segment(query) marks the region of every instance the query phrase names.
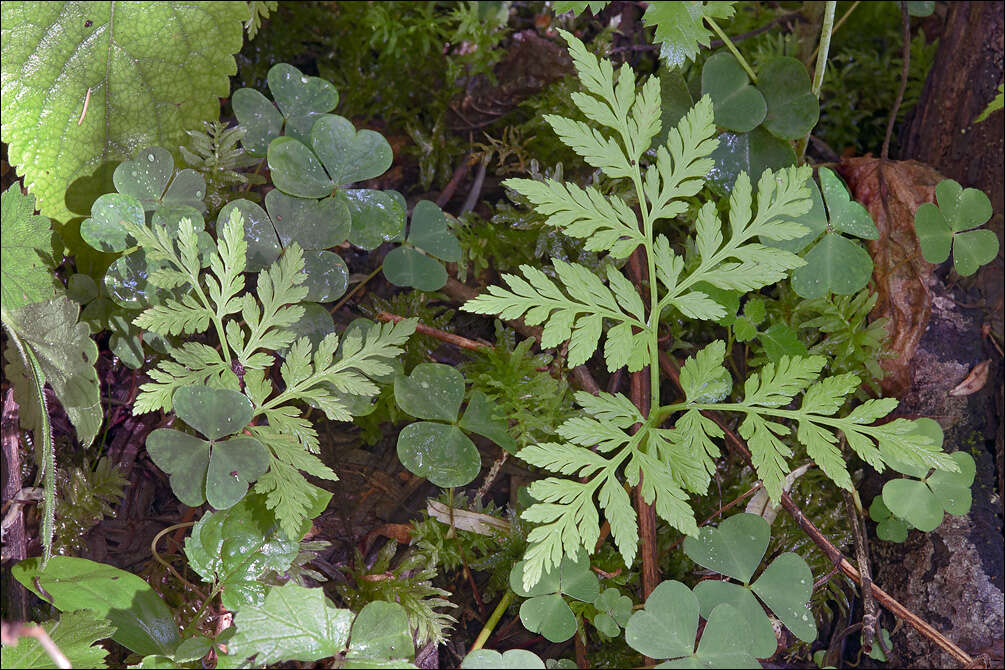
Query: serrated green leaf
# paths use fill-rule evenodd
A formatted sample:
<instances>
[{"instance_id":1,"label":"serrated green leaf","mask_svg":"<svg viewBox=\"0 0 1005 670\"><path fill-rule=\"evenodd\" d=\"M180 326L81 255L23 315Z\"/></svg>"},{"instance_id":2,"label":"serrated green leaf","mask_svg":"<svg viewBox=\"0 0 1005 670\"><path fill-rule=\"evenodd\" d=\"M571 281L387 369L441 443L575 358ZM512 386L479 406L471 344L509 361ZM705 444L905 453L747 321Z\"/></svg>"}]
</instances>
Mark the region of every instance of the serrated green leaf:
<instances>
[{"instance_id":1,"label":"serrated green leaf","mask_svg":"<svg viewBox=\"0 0 1005 670\"><path fill-rule=\"evenodd\" d=\"M722 364L725 353L725 343L720 340L716 340L702 349L694 356L688 359L681 368L680 377L681 386L689 402L693 403L716 402L722 399L732 390L732 379L729 373Z\"/></svg>"},{"instance_id":2,"label":"serrated green leaf","mask_svg":"<svg viewBox=\"0 0 1005 670\"><path fill-rule=\"evenodd\" d=\"M84 446L89 446L97 435L104 418L100 403L100 388L94 364L97 358L97 346L91 338L87 324L78 322L79 306L64 295L48 301L28 304L16 309L4 309L3 322L37 358L45 382L49 384L75 427L78 438ZM26 388L27 379L13 379L16 387Z\"/></svg>"},{"instance_id":3,"label":"serrated green leaf","mask_svg":"<svg viewBox=\"0 0 1005 670\"><path fill-rule=\"evenodd\" d=\"M237 632L228 644L228 654L244 660L253 656L256 665L263 666L289 660L309 662L336 655L343 651L349 638L352 614L349 610L336 608L324 595L321 588L308 589L292 583L281 586L270 587L262 603L245 605L237 613L234 620Z\"/></svg>"},{"instance_id":4,"label":"serrated green leaf","mask_svg":"<svg viewBox=\"0 0 1005 670\"><path fill-rule=\"evenodd\" d=\"M58 619L40 624L52 642L62 653L71 666L91 668L107 668L105 658L109 651L94 643L109 637L115 632L115 628L108 620L98 617L86 610L71 612L64 612ZM38 640L23 635L11 645L5 643L0 654L4 667L29 669L54 668L59 667L42 646Z\"/></svg>"},{"instance_id":5,"label":"serrated green leaf","mask_svg":"<svg viewBox=\"0 0 1005 670\"><path fill-rule=\"evenodd\" d=\"M0 199L3 225L0 230L0 309L7 310L17 309L31 303L47 301L55 296L55 284L52 273L46 258L52 252L50 238L52 234L50 221L46 217L34 215L34 197L23 194L18 184L14 184L4 191Z\"/></svg>"},{"instance_id":6,"label":"serrated green leaf","mask_svg":"<svg viewBox=\"0 0 1005 670\"><path fill-rule=\"evenodd\" d=\"M41 559L33 558L22 561L12 568L12 575L26 588L62 611L88 610L100 618L108 620L115 628L112 639L140 655L156 654L171 655L180 641L178 630L171 611L156 592L141 577L111 566L76 557L53 556L45 568L41 568Z\"/></svg>"},{"instance_id":7,"label":"serrated green leaf","mask_svg":"<svg viewBox=\"0 0 1005 670\"><path fill-rule=\"evenodd\" d=\"M661 58L669 68L681 67L687 60L694 60L700 46L708 47L712 32L703 23L704 17L729 19L734 13L733 2L668 2L651 4L644 15L643 20L647 26L656 26L654 40L661 43Z\"/></svg>"},{"instance_id":8,"label":"serrated green leaf","mask_svg":"<svg viewBox=\"0 0 1005 670\"><path fill-rule=\"evenodd\" d=\"M273 516L266 508L262 496L249 496L229 509L206 514L196 523L185 543L185 553L191 567L207 583L222 585L221 604L231 611L244 612L248 607L259 608L265 606L267 585L260 580L268 571L285 572L299 553L299 542L291 539L280 529Z\"/></svg>"},{"instance_id":9,"label":"serrated green leaf","mask_svg":"<svg viewBox=\"0 0 1005 670\"><path fill-rule=\"evenodd\" d=\"M72 218L62 196L73 180L90 175L104 161L128 158L136 148L153 144L172 147L184 143L184 130L219 115L219 98L229 95L229 76L237 71L232 54L241 49L247 5L178 3L150 6L113 2L94 3L66 2L45 4L9 3L3 6L3 65L0 76L4 92L2 138L9 143L10 162L26 175L27 186L38 198L42 213L62 221ZM55 150L47 147L51 137L63 138ZM150 123L150 110L158 110L158 123ZM149 35L163 35L166 39L149 39ZM172 39L176 35L189 36L186 40Z\"/></svg>"}]
</instances>

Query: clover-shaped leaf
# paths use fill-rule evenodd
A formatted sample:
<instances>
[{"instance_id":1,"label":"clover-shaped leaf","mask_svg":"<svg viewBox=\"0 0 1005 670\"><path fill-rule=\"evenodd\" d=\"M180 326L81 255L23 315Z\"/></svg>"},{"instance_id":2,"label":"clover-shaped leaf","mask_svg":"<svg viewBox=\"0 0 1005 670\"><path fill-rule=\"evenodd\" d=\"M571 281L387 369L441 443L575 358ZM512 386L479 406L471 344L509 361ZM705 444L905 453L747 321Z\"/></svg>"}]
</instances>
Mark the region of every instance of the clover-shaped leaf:
<instances>
[{"instance_id":1,"label":"clover-shaped leaf","mask_svg":"<svg viewBox=\"0 0 1005 670\"><path fill-rule=\"evenodd\" d=\"M532 632L539 633L552 642L562 642L572 637L577 627L576 618L563 595L585 602L594 602L600 594L599 580L590 568L588 557L581 553L575 560L566 556L557 568L543 574L540 580L529 590L523 588L524 569L526 561L517 562L510 571L510 585L514 592L528 599L521 605L520 615L523 625Z\"/></svg>"},{"instance_id":2,"label":"clover-shaped leaf","mask_svg":"<svg viewBox=\"0 0 1005 670\"><path fill-rule=\"evenodd\" d=\"M741 581L742 585L724 581L704 581L696 587L694 593L700 602L702 615L708 617L717 606L725 602L737 610L748 623L753 643L749 650L758 658L767 658L775 652L777 642L770 622L755 598L755 593L795 635L806 642L816 639L816 625L806 604L812 592L812 575L804 560L794 553L782 554L771 563L753 584L749 583L766 550L770 536L770 527L762 517L745 513L732 516L722 522L718 529L703 528L698 539L686 538L684 548L687 555L702 566Z\"/></svg>"},{"instance_id":3,"label":"clover-shaped leaf","mask_svg":"<svg viewBox=\"0 0 1005 670\"><path fill-rule=\"evenodd\" d=\"M187 168L174 173L174 161L169 151L160 147L150 147L139 151L134 159L121 162L113 171L113 182L117 191L122 194L131 195L141 203L145 211L152 211L164 205L186 205L201 210L206 210L202 200L206 193L205 181L199 173Z\"/></svg>"},{"instance_id":4,"label":"clover-shaped leaf","mask_svg":"<svg viewBox=\"0 0 1005 670\"><path fill-rule=\"evenodd\" d=\"M384 261L384 275L393 284L404 287L411 287L426 291L438 290L446 283L447 275L444 267L430 256L434 256L446 261L457 262L460 258L461 251L459 242L447 226L446 217L440 208L434 203L423 200L415 205L407 239L404 245L389 252ZM415 249L420 249L426 253L421 253Z\"/></svg>"},{"instance_id":5,"label":"clover-shaped leaf","mask_svg":"<svg viewBox=\"0 0 1005 670\"><path fill-rule=\"evenodd\" d=\"M390 167L393 157L392 150L384 137L375 131L365 129L357 132L351 122L341 116L326 114L316 120L311 131L309 145L290 136L276 138L268 146L268 162L274 185L287 194L308 198L321 198L330 195L340 186L380 176Z\"/></svg>"},{"instance_id":6,"label":"clover-shaped leaf","mask_svg":"<svg viewBox=\"0 0 1005 670\"><path fill-rule=\"evenodd\" d=\"M883 502L882 495L878 495L873 500L869 508L870 518L877 523L876 532L878 538L887 541L901 543L907 539L909 527L905 521L895 516L886 506Z\"/></svg>"},{"instance_id":7,"label":"clover-shaped leaf","mask_svg":"<svg viewBox=\"0 0 1005 670\"><path fill-rule=\"evenodd\" d=\"M513 669L544 670L546 666L539 656L529 651L521 649L513 649L501 653L497 651L485 649L478 649L467 654L461 664L462 670L504 670Z\"/></svg>"},{"instance_id":8,"label":"clover-shaped leaf","mask_svg":"<svg viewBox=\"0 0 1005 670\"><path fill-rule=\"evenodd\" d=\"M949 456L959 465L960 472L935 471L919 480L900 478L889 481L883 487L882 502L892 514L924 532L929 532L941 525L944 511L957 515L969 512L972 501L971 486L975 477L976 467L973 457L967 453L958 451Z\"/></svg>"},{"instance_id":9,"label":"clover-shaped leaf","mask_svg":"<svg viewBox=\"0 0 1005 670\"><path fill-rule=\"evenodd\" d=\"M226 510L205 514L195 525L185 543L185 552L191 567L208 583L223 584L221 602L228 610L237 611L248 605L260 606L264 602L267 585L260 580L267 571L285 572L299 553L299 542L288 537L280 528L272 512L267 509L264 496L251 495Z\"/></svg>"},{"instance_id":10,"label":"clover-shaped leaf","mask_svg":"<svg viewBox=\"0 0 1005 670\"><path fill-rule=\"evenodd\" d=\"M451 366L440 364L420 364L415 367L410 376L398 375L394 382L395 399L401 410L417 418L430 420L410 424L400 432L397 443L397 450L401 463L410 471L443 488L466 485L477 476L481 466L481 460L477 447L463 431L473 432L488 437L508 450L515 450L516 445L508 433L504 422L494 416L496 409L491 400L483 394L473 393L463 417L458 421L459 410L464 397L464 377Z\"/></svg>"},{"instance_id":11,"label":"clover-shaped leaf","mask_svg":"<svg viewBox=\"0 0 1005 670\"><path fill-rule=\"evenodd\" d=\"M790 143L776 137L760 126L748 133L723 132L718 137L719 143L717 147L710 155L715 164L707 175L709 187L720 196L729 195L740 172L744 172L753 177L760 176L765 169L777 170L796 164L795 154Z\"/></svg>"},{"instance_id":12,"label":"clover-shaped leaf","mask_svg":"<svg viewBox=\"0 0 1005 670\"><path fill-rule=\"evenodd\" d=\"M352 244L366 250L376 249L381 243L398 239L405 226L406 209L395 192L386 192L368 189L350 189L341 192L335 196L343 198L350 212L352 222L349 239Z\"/></svg>"},{"instance_id":13,"label":"clover-shaped leaf","mask_svg":"<svg viewBox=\"0 0 1005 670\"><path fill-rule=\"evenodd\" d=\"M157 429L147 439L147 450L155 464L170 475L172 490L184 504L194 507L206 502L218 509L227 509L239 501L246 493L249 485L268 470L270 459L269 451L255 438L243 436L224 440L219 439L238 432L248 424L253 412L250 400L242 394L234 391L203 386L186 386L178 389L174 395L174 409L180 419L207 437L208 441L171 429Z\"/></svg>"},{"instance_id":14,"label":"clover-shaped leaf","mask_svg":"<svg viewBox=\"0 0 1005 670\"><path fill-rule=\"evenodd\" d=\"M217 219L217 232L221 233L234 208L243 215L245 222L245 239L248 244L248 271L254 272L265 268L279 257L282 249L296 242L306 252L331 248L347 239L350 227L350 214L344 200L333 198L318 200L294 197L274 189L266 195L265 202L268 213L255 203L242 199L230 202L221 209ZM344 293L345 287L337 288L343 281L323 281L319 277L311 295L322 293L336 297ZM330 262L338 266L338 274L344 272L347 285L348 273L343 261L328 258ZM308 289L312 289L311 278L312 272L308 270ZM307 297L313 301L326 301L318 297ZM310 263L306 258L312 254L305 253L305 265Z\"/></svg>"},{"instance_id":15,"label":"clover-shaped leaf","mask_svg":"<svg viewBox=\"0 0 1005 670\"><path fill-rule=\"evenodd\" d=\"M593 618L593 624L601 632L610 637L616 637L622 628L627 625L633 611L633 604L631 598L623 595L616 588L606 588L593 603L598 612Z\"/></svg>"},{"instance_id":16,"label":"clover-shaped leaf","mask_svg":"<svg viewBox=\"0 0 1005 670\"><path fill-rule=\"evenodd\" d=\"M765 129L781 139L794 140L803 137L816 125L819 115L819 102L811 90L811 82L805 66L798 59L790 57L779 57L770 60L762 67L758 77L757 89L762 92L767 106L767 113L763 123Z\"/></svg>"},{"instance_id":17,"label":"clover-shaped leaf","mask_svg":"<svg viewBox=\"0 0 1005 670\"><path fill-rule=\"evenodd\" d=\"M996 235L991 230L972 230L988 221L993 212L989 198L980 190L971 188L963 189L959 183L953 180L944 180L936 186L937 205L930 203L922 204L915 213L915 228L925 260L934 263L940 263L946 260L952 250L956 271L963 276L972 275L981 266L991 262L998 253L999 243Z\"/></svg>"},{"instance_id":18,"label":"clover-shaped leaf","mask_svg":"<svg viewBox=\"0 0 1005 670\"><path fill-rule=\"evenodd\" d=\"M159 304L169 293L149 283L148 278L156 270L167 266L167 261L148 260L143 248L116 259L106 271L103 281L109 298L120 307L133 310Z\"/></svg>"},{"instance_id":19,"label":"clover-shaped leaf","mask_svg":"<svg viewBox=\"0 0 1005 670\"><path fill-rule=\"evenodd\" d=\"M633 613L626 627L625 636L627 644L640 653L653 658L674 659L656 666L663 668L695 668L714 667L757 668L761 667L749 651L752 641L745 621L741 614L728 604L721 604L710 613L700 642L695 650L695 640L698 628L699 610L697 598L686 586L677 581L665 581L655 588L647 600L644 609Z\"/></svg>"},{"instance_id":20,"label":"clover-shaped leaf","mask_svg":"<svg viewBox=\"0 0 1005 670\"><path fill-rule=\"evenodd\" d=\"M81 238L92 247L100 251L109 252L119 252L136 245L135 240L125 230L121 222L125 221L137 225L143 225L145 221L143 206L134 196L121 193L109 193L101 196L93 203L90 217L81 222L80 229Z\"/></svg>"},{"instance_id":21,"label":"clover-shaped leaf","mask_svg":"<svg viewBox=\"0 0 1005 670\"><path fill-rule=\"evenodd\" d=\"M242 142L245 149L251 156L265 156L271 141L281 135L285 121L287 135L303 142L308 142L311 129L318 117L334 109L338 102L338 92L330 82L316 77L305 76L300 70L286 63L281 63L272 67L267 76L270 91L276 102L276 106L257 90L245 88L233 92L232 103L235 115L246 132Z\"/></svg>"},{"instance_id":22,"label":"clover-shaped leaf","mask_svg":"<svg viewBox=\"0 0 1005 670\"><path fill-rule=\"evenodd\" d=\"M760 125L767 115L767 107L764 95L752 85L747 74L733 55L725 51L707 58L702 70L702 95L708 94L713 100L715 124L737 132L748 132Z\"/></svg>"},{"instance_id":23,"label":"clover-shaped leaf","mask_svg":"<svg viewBox=\"0 0 1005 670\"><path fill-rule=\"evenodd\" d=\"M827 229L822 238L804 255L805 265L798 268L793 272L791 282L796 294L808 299L823 297L831 292L841 295L850 295L862 289L867 283L873 269L873 262L868 253L856 242L844 237L842 233L865 239L877 239L878 232L868 212L862 204L851 200L848 191L835 174L827 168L819 168L818 173L829 216Z\"/></svg>"}]
</instances>

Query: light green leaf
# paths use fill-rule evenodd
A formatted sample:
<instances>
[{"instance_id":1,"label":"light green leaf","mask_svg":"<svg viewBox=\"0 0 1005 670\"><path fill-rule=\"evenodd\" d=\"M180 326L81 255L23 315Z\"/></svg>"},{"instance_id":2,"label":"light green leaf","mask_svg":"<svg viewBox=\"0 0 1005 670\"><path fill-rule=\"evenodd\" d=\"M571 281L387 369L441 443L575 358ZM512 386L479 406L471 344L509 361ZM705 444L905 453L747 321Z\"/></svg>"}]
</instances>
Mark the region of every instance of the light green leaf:
<instances>
[{"instance_id":1,"label":"light green leaf","mask_svg":"<svg viewBox=\"0 0 1005 670\"><path fill-rule=\"evenodd\" d=\"M690 403L696 403L717 402L726 397L732 388L732 377L722 364L725 353L725 343L720 340L716 340L702 349L694 356L687 359L681 369L680 376L681 387Z\"/></svg>"},{"instance_id":2,"label":"light green leaf","mask_svg":"<svg viewBox=\"0 0 1005 670\"><path fill-rule=\"evenodd\" d=\"M997 235L992 230L977 230L955 234L953 240L954 267L959 275L964 276L973 275L980 267L993 261L998 254L999 244Z\"/></svg>"},{"instance_id":3,"label":"light green leaf","mask_svg":"<svg viewBox=\"0 0 1005 670\"><path fill-rule=\"evenodd\" d=\"M334 187L377 177L390 168L393 159L391 147L382 135L374 131L366 129L357 131L349 120L337 115L326 114L314 121L311 131L311 148L324 166Z\"/></svg>"},{"instance_id":4,"label":"light green leaf","mask_svg":"<svg viewBox=\"0 0 1005 670\"><path fill-rule=\"evenodd\" d=\"M799 296L807 299L820 298L831 292L841 295L852 295L865 287L873 271L873 262L868 253L856 242L833 232L828 232L804 257L805 265L795 269L792 275L792 287Z\"/></svg>"},{"instance_id":5,"label":"light green leaf","mask_svg":"<svg viewBox=\"0 0 1005 670\"><path fill-rule=\"evenodd\" d=\"M924 482L907 479L895 479L886 483L883 488L883 501L892 513L908 522L916 528L926 533L935 529L942 523L944 510L936 496Z\"/></svg>"},{"instance_id":6,"label":"light green leaf","mask_svg":"<svg viewBox=\"0 0 1005 670\"><path fill-rule=\"evenodd\" d=\"M0 309L7 310L16 309L28 304L50 300L55 294L55 284L47 256L52 254L50 239L52 234L50 221L46 217L34 215L34 197L24 195L18 184L12 184L0 197L3 224L0 228L0 299Z\"/></svg>"},{"instance_id":7,"label":"light green leaf","mask_svg":"<svg viewBox=\"0 0 1005 670\"><path fill-rule=\"evenodd\" d=\"M3 4L2 19L3 66L0 70L3 91L2 140L9 143L10 160L26 178L28 189L37 195L42 213L64 222L72 216L63 199L65 190L76 179L89 176L105 161L124 159L139 147L151 145L174 147L186 142L184 131L219 115L219 99L229 95L229 76L237 71L232 55L241 49L247 6L240 3L138 5L118 2L11 3ZM55 148L49 145L52 137L62 138Z\"/></svg>"},{"instance_id":8,"label":"light green leaf","mask_svg":"<svg viewBox=\"0 0 1005 670\"><path fill-rule=\"evenodd\" d=\"M673 658L689 656L693 653L698 624L699 607L695 595L682 583L675 581L664 581L653 590L645 604L645 609L635 612L626 625L625 638L628 645L640 653L653 658Z\"/></svg>"},{"instance_id":9,"label":"light green leaf","mask_svg":"<svg viewBox=\"0 0 1005 670\"><path fill-rule=\"evenodd\" d=\"M116 628L106 619L98 617L86 610L64 612L58 619L41 624L54 645L60 650L72 666L84 668L104 668L108 666L105 661L108 651L96 642L112 636ZM4 667L28 669L57 668L56 664L37 640L23 635L12 646L5 643L0 654L0 660Z\"/></svg>"},{"instance_id":10,"label":"light green leaf","mask_svg":"<svg viewBox=\"0 0 1005 670\"><path fill-rule=\"evenodd\" d=\"M801 640L809 644L817 639L817 630L813 614L807 605L813 590L813 576L806 562L798 554L787 552L775 558L751 587L753 591L787 627L794 634Z\"/></svg>"},{"instance_id":11,"label":"light green leaf","mask_svg":"<svg viewBox=\"0 0 1005 670\"><path fill-rule=\"evenodd\" d=\"M172 655L180 640L172 612L153 589L141 578L131 573L106 565L75 557L53 556L45 568L41 568L41 559L33 558L22 561L12 568L12 575L26 588L64 612L88 609L101 619L107 619L116 629L111 638L136 653L143 655L154 654Z\"/></svg>"},{"instance_id":12,"label":"light green leaf","mask_svg":"<svg viewBox=\"0 0 1005 670\"><path fill-rule=\"evenodd\" d=\"M261 667L283 661L299 661L310 662L339 654L346 648L353 614L349 610L336 608L320 588L305 588L292 583L271 587L262 603L245 605L235 615L236 634L228 644L229 655L244 659L254 656L255 665Z\"/></svg>"},{"instance_id":13,"label":"light green leaf","mask_svg":"<svg viewBox=\"0 0 1005 670\"><path fill-rule=\"evenodd\" d=\"M712 34L710 29L703 24L703 17L726 19L734 15L733 2L659 2L650 4L643 18L647 26L656 26L654 41L661 43L661 58L669 68L676 68L682 66L686 60L694 60L701 45L707 47Z\"/></svg>"},{"instance_id":14,"label":"light green leaf","mask_svg":"<svg viewBox=\"0 0 1005 670\"><path fill-rule=\"evenodd\" d=\"M758 658L768 658L775 654L778 643L771 621L765 612L764 608L754 595L750 587L737 584L733 582L709 579L699 582L694 589L694 594L698 599L702 616L710 617L713 610L725 604L732 607L742 616L750 639L749 653Z\"/></svg>"}]
</instances>

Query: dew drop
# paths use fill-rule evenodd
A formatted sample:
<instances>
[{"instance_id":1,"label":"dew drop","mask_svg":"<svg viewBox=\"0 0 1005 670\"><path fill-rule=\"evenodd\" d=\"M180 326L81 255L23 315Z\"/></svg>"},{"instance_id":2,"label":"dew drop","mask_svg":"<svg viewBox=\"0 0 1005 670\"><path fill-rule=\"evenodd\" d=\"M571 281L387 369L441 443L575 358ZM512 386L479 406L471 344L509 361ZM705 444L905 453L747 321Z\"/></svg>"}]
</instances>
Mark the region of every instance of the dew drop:
<instances>
[{"instance_id":1,"label":"dew drop","mask_svg":"<svg viewBox=\"0 0 1005 670\"><path fill-rule=\"evenodd\" d=\"M153 162L155 161L155 157L153 153L149 153L147 157L149 162Z\"/></svg>"},{"instance_id":2,"label":"dew drop","mask_svg":"<svg viewBox=\"0 0 1005 670\"><path fill-rule=\"evenodd\" d=\"M203 194L202 195L202 191L198 190L195 193L196 198L202 198Z\"/></svg>"},{"instance_id":3,"label":"dew drop","mask_svg":"<svg viewBox=\"0 0 1005 670\"><path fill-rule=\"evenodd\" d=\"M303 83L307 83L308 82L308 78L306 76L302 76L301 78L301 82Z\"/></svg>"}]
</instances>

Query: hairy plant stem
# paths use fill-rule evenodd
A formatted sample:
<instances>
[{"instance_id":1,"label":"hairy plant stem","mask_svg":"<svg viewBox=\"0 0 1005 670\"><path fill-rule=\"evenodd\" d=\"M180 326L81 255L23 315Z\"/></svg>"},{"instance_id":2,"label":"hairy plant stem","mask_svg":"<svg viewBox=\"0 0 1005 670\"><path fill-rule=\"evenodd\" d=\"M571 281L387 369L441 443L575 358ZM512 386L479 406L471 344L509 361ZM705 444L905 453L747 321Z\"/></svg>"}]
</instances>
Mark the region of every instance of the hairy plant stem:
<instances>
[{"instance_id":1,"label":"hairy plant stem","mask_svg":"<svg viewBox=\"0 0 1005 670\"><path fill-rule=\"evenodd\" d=\"M834 19L837 2L833 0L827 0L825 7L819 45L816 52L817 58L811 90L815 97L819 100L824 77L831 38L834 30ZM805 136L798 141L796 149L797 160L802 162L812 129Z\"/></svg>"},{"instance_id":2,"label":"hairy plant stem","mask_svg":"<svg viewBox=\"0 0 1005 670\"><path fill-rule=\"evenodd\" d=\"M748 75L753 83L757 84L757 77L753 70L744 57L740 53L733 42L711 17L705 16L705 20L719 36L725 45L731 52Z\"/></svg>"}]
</instances>

